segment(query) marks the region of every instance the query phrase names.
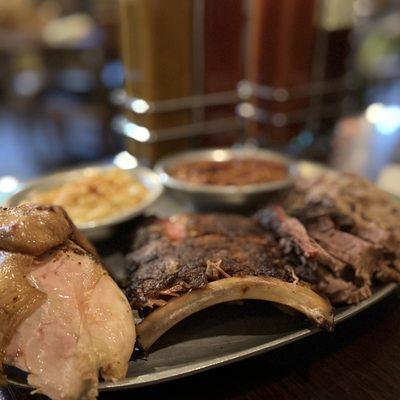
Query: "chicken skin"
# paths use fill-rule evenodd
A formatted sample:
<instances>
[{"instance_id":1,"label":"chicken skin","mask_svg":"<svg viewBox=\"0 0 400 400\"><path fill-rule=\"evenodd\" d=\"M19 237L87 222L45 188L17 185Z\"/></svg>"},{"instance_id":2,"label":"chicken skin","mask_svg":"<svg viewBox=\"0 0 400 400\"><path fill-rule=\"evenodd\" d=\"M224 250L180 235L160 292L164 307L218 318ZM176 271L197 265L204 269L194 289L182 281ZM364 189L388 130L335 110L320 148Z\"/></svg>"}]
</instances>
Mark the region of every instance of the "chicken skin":
<instances>
[{"instance_id":1,"label":"chicken skin","mask_svg":"<svg viewBox=\"0 0 400 400\"><path fill-rule=\"evenodd\" d=\"M24 206L23 218L15 218L15 209L12 210L14 217L2 220L12 221L13 226L0 226L0 249L3 250L1 232L11 231L30 235L25 231L26 225L35 226L41 253L28 241L29 246L21 246L21 237L16 242L18 247L14 250L12 240L3 233L3 239L6 244L0 264L2 270L13 250L24 251L25 264L20 263L18 257L12 258L12 262L8 261L7 266L19 273L20 280L42 296L28 312L21 308L15 311L15 315L21 315L21 309L26 313L18 324L13 324L13 332L2 327L8 340L3 340L3 363L14 366L28 373L28 382L39 392L55 400L93 399L97 397L99 376L106 380L114 381L125 377L135 340L135 328L131 309L124 295L104 269L93 249L79 233L61 209L29 206ZM51 232L57 232L58 236L49 241L52 247L46 248L43 238L51 236ZM34 221L29 221L29 207L31 208ZM0 213L8 213L10 209L2 209ZM38 216L45 224L37 223ZM0 293L0 307L3 299Z\"/></svg>"}]
</instances>

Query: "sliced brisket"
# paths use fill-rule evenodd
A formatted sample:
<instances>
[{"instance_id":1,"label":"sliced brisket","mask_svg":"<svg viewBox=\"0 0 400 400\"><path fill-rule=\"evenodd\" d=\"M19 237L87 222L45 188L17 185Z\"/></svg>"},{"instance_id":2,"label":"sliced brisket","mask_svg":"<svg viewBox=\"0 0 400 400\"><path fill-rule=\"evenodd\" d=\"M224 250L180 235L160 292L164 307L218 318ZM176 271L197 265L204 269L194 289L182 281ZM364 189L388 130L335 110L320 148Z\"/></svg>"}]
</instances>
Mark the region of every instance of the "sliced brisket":
<instances>
[{"instance_id":1,"label":"sliced brisket","mask_svg":"<svg viewBox=\"0 0 400 400\"><path fill-rule=\"evenodd\" d=\"M286 199L283 206L288 213L306 223L321 216L330 216L340 230L347 231L363 239L396 253L400 257L400 250L398 245L400 241L400 203L394 201L389 194L381 190L366 180L352 174L345 174L341 175L328 173L312 181L299 183Z\"/></svg>"},{"instance_id":2,"label":"sliced brisket","mask_svg":"<svg viewBox=\"0 0 400 400\"><path fill-rule=\"evenodd\" d=\"M315 288L324 293L334 302L354 303L370 296L372 280L400 282L400 207L389 195L362 178L349 174L340 175L327 173L312 181L300 180L284 201L283 207L267 207L256 214L256 219L269 232L273 232L275 239L286 251L292 254L292 263L297 264L296 273L303 279L313 283Z\"/></svg>"},{"instance_id":3,"label":"sliced brisket","mask_svg":"<svg viewBox=\"0 0 400 400\"><path fill-rule=\"evenodd\" d=\"M355 274L347 262L329 251L323 244L318 242L306 229L298 219L288 216L280 206L271 206L257 212L254 217L266 231L267 235L272 236L282 249L288 262L295 266L295 272L301 279L310 283L316 291L325 295L334 303L354 303L363 300L371 295L369 284L355 278ZM331 230L331 224L327 225L325 220L325 226L321 226L321 236L327 233L328 226Z\"/></svg>"},{"instance_id":4,"label":"sliced brisket","mask_svg":"<svg viewBox=\"0 0 400 400\"><path fill-rule=\"evenodd\" d=\"M358 280L361 285L370 285L372 277L379 269L380 260L382 260L383 252L381 248L371 243L357 237L349 233L341 231L335 228L333 221L328 217L322 217L314 222L307 225L307 229L310 236L314 239L331 255L351 268L354 275L354 280Z\"/></svg>"}]
</instances>

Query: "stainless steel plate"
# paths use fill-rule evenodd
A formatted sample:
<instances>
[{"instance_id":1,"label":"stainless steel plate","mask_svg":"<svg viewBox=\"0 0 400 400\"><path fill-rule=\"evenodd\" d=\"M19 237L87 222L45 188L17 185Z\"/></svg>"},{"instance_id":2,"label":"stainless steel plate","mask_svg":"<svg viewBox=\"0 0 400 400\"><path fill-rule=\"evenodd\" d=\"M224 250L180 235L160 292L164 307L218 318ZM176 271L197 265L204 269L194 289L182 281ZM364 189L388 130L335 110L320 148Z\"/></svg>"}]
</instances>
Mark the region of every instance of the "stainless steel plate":
<instances>
[{"instance_id":1,"label":"stainless steel plate","mask_svg":"<svg viewBox=\"0 0 400 400\"><path fill-rule=\"evenodd\" d=\"M270 198L279 194L292 185L297 174L297 166L292 160L277 153L263 149L248 147L242 147L238 148L226 148L206 150L185 151L162 159L155 165L155 170L159 175L163 183L179 201L192 203L203 209L227 209L239 209L248 208L264 202L266 198ZM288 173L285 179L263 183L240 186L229 186L205 184L195 184L186 182L175 178L169 174L169 168L190 162L203 161L213 161L217 162L226 161L234 159L245 159L247 158L274 161L278 162L287 167Z\"/></svg>"},{"instance_id":2,"label":"stainless steel plate","mask_svg":"<svg viewBox=\"0 0 400 400\"><path fill-rule=\"evenodd\" d=\"M100 388L104 390L113 390L130 388L154 384L183 377L260 354L288 344L306 337L319 331L318 329L307 329L308 322L286 314L278 310L270 304L262 302L247 302L243 304L221 305L205 310L183 321L162 337L148 356L147 360L131 361L126 379L115 383L101 383ZM334 319L337 324L355 315L385 297L396 289L397 284L389 284L377 290L371 298L355 306L340 309Z\"/></svg>"},{"instance_id":3,"label":"stainless steel plate","mask_svg":"<svg viewBox=\"0 0 400 400\"><path fill-rule=\"evenodd\" d=\"M100 390L120 390L154 384L180 378L241 360L288 344L318 332L318 329L310 329L308 322L301 317L296 318L279 311L270 303L251 301L242 303L224 304L207 309L183 321L169 331L155 344L146 360L142 359L131 361L126 379L113 383L100 383ZM336 324L352 317L387 296L397 288L397 284L389 284L375 289L372 297L357 305L337 309L335 320ZM182 211L191 211L190 205L183 206L165 195L157 205L149 208L148 212L163 216ZM122 254L116 253L105 257L104 262L116 275L120 275L123 264ZM299 167L302 176L314 177L325 168L307 162L300 162ZM11 376L10 382L18 386L27 386L24 376L15 374Z\"/></svg>"},{"instance_id":4,"label":"stainless steel plate","mask_svg":"<svg viewBox=\"0 0 400 400\"><path fill-rule=\"evenodd\" d=\"M129 368L126 379L113 383L109 382L100 384L100 390L120 390L160 383L166 381L180 378L248 358L269 351L296 341L318 332L318 329L308 329L308 322L299 317L295 318L280 311L268 303L252 301L241 304L223 304L202 311L183 321L165 334L154 346L147 360L141 359L130 362ZM373 304L378 302L397 288L397 284L389 284L376 290L371 298L357 305L339 309L335 318L337 324L355 315ZM9 382L21 387L27 387L25 376L13 370L8 374Z\"/></svg>"}]
</instances>

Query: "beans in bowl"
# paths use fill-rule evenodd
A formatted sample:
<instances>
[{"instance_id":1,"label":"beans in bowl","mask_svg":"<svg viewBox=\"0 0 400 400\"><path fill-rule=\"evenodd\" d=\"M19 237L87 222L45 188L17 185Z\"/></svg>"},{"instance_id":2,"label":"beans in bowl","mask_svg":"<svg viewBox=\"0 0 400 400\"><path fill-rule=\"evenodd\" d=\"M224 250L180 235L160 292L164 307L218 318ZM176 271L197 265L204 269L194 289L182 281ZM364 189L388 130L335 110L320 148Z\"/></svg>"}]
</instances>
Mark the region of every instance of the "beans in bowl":
<instances>
[{"instance_id":1,"label":"beans in bowl","mask_svg":"<svg viewBox=\"0 0 400 400\"><path fill-rule=\"evenodd\" d=\"M244 158L238 158L225 161L212 161L208 160L191 162L184 163L167 169L168 174L174 178L192 184L230 186L241 186L255 184L259 184L287 179L288 173L288 167L279 161L271 160Z\"/></svg>"}]
</instances>

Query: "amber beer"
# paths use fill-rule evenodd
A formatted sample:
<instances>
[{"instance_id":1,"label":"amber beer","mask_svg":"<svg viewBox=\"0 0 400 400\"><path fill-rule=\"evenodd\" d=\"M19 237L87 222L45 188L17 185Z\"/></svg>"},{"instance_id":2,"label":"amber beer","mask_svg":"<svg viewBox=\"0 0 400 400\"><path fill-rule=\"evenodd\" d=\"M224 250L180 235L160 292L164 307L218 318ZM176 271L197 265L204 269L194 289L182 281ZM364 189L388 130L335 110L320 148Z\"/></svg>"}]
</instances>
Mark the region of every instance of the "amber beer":
<instances>
[{"instance_id":1,"label":"amber beer","mask_svg":"<svg viewBox=\"0 0 400 400\"><path fill-rule=\"evenodd\" d=\"M125 90L128 96L154 102L162 100L182 98L191 95L192 75L192 0L120 0L120 11L122 42L122 55L125 71ZM126 114L131 121L150 130L156 130L189 124L191 120L191 114L189 110L184 110L138 114L126 109ZM185 148L187 144L187 139L180 139L156 143L134 143L130 140L128 150L140 158L144 158L151 162L163 154Z\"/></svg>"},{"instance_id":2,"label":"amber beer","mask_svg":"<svg viewBox=\"0 0 400 400\"><path fill-rule=\"evenodd\" d=\"M352 0L304 0L300 1L284 0L249 0L249 32L247 45L249 57L247 58L246 79L260 86L273 89L282 89L289 94L286 99L262 98L255 96L252 101L255 106L272 114L291 115L296 122L286 124L280 127L269 124L257 124L250 132L261 142L272 144L283 144L304 129L310 116L315 119L323 120L322 109L333 109L336 118L340 109L339 105L344 93L339 84L328 92L326 82L341 81L346 72L346 60L349 50L348 38L351 26Z\"/></svg>"}]
</instances>

